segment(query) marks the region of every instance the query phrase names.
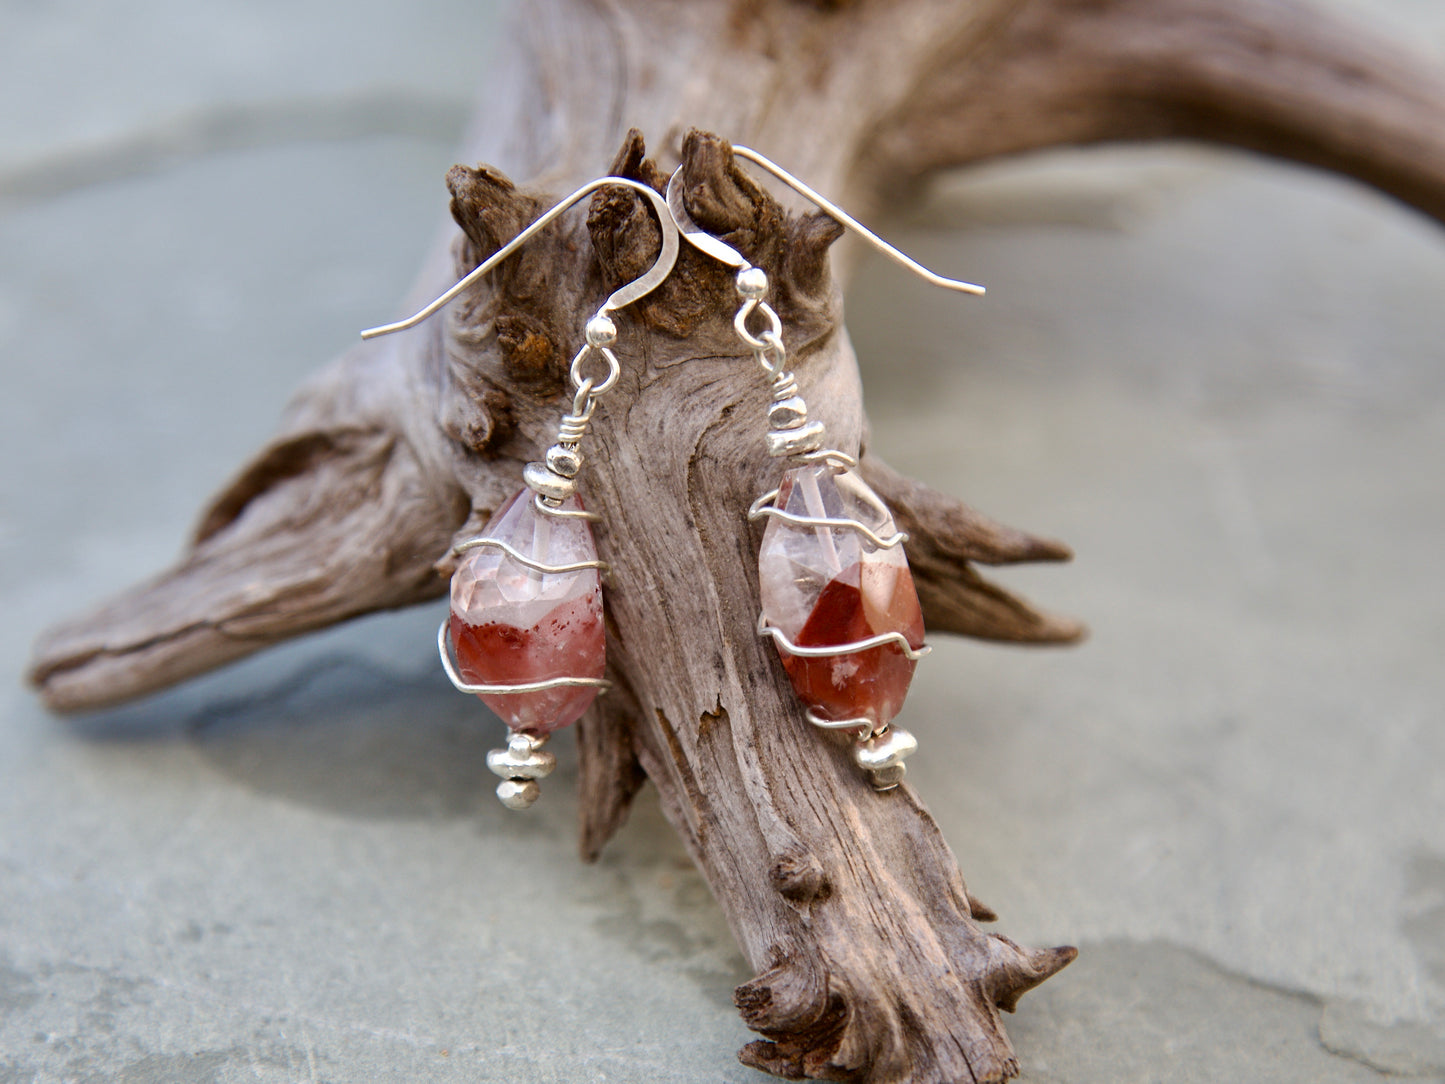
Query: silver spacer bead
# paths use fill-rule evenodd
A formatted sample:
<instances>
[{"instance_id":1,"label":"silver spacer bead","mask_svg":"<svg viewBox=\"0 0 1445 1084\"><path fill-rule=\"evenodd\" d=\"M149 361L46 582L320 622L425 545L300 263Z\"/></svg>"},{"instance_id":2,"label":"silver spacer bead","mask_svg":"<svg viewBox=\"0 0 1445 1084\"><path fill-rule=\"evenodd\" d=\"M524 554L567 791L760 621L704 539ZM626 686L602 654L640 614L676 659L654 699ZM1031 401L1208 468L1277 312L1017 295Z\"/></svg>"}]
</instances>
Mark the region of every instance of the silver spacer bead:
<instances>
[{"instance_id":1,"label":"silver spacer bead","mask_svg":"<svg viewBox=\"0 0 1445 1084\"><path fill-rule=\"evenodd\" d=\"M618 331L614 322L606 314L598 314L588 321L585 331L586 340L591 347L598 348L608 347L615 343L618 336Z\"/></svg>"},{"instance_id":2,"label":"silver spacer bead","mask_svg":"<svg viewBox=\"0 0 1445 1084\"><path fill-rule=\"evenodd\" d=\"M749 267L739 272L736 278L736 289L739 295L746 299L753 300L759 300L767 294L769 286L767 275L761 268Z\"/></svg>"},{"instance_id":3,"label":"silver spacer bead","mask_svg":"<svg viewBox=\"0 0 1445 1084\"><path fill-rule=\"evenodd\" d=\"M577 446L558 443L548 449L545 462L547 468L555 474L571 479L576 477L580 470L583 458Z\"/></svg>"},{"instance_id":4,"label":"silver spacer bead","mask_svg":"<svg viewBox=\"0 0 1445 1084\"><path fill-rule=\"evenodd\" d=\"M524 481L527 486L546 500L562 502L576 494L576 481L551 470L545 463L532 462L524 468Z\"/></svg>"},{"instance_id":5,"label":"silver spacer bead","mask_svg":"<svg viewBox=\"0 0 1445 1084\"><path fill-rule=\"evenodd\" d=\"M507 748L491 750L487 756L487 767L495 774L505 779L517 780L545 778L556 768L556 755L537 746L518 742L514 739Z\"/></svg>"},{"instance_id":6,"label":"silver spacer bead","mask_svg":"<svg viewBox=\"0 0 1445 1084\"><path fill-rule=\"evenodd\" d=\"M768 423L772 428L783 430L800 428L807 422L807 407L805 401L799 396L794 395L775 402L768 409Z\"/></svg>"},{"instance_id":7,"label":"silver spacer bead","mask_svg":"<svg viewBox=\"0 0 1445 1084\"><path fill-rule=\"evenodd\" d=\"M822 449L825 433L823 422L815 421L795 428L771 430L766 434L769 455L776 458L805 454Z\"/></svg>"},{"instance_id":8,"label":"silver spacer bead","mask_svg":"<svg viewBox=\"0 0 1445 1084\"><path fill-rule=\"evenodd\" d=\"M541 790L533 779L506 779L497 786L497 795L502 804L509 809L520 811L528 808L535 803Z\"/></svg>"}]
</instances>

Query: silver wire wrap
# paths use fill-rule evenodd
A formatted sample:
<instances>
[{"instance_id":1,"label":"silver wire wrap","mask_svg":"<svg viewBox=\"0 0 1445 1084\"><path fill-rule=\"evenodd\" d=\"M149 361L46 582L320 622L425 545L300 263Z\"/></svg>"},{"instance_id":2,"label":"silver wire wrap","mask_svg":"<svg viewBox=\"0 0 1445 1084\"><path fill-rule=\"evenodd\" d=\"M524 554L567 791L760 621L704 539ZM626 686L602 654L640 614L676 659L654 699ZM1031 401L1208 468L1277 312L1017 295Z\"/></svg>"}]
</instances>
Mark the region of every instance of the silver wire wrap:
<instances>
[{"instance_id":1,"label":"silver wire wrap","mask_svg":"<svg viewBox=\"0 0 1445 1084\"><path fill-rule=\"evenodd\" d=\"M559 519L571 518L580 519L590 522L598 522L601 518L596 514L580 509L567 509L550 505L546 503L540 494L534 494L533 500L534 506L541 513ZM484 538L480 539L467 540L471 542L484 542L489 540Z\"/></svg>"},{"instance_id":2,"label":"silver wire wrap","mask_svg":"<svg viewBox=\"0 0 1445 1084\"><path fill-rule=\"evenodd\" d=\"M608 566L600 560L581 561L564 565L552 565L537 561L524 555L506 542L483 536L467 540L453 547L452 553L458 555L479 548L487 547L499 549L516 562L541 573L558 574L594 569L606 571Z\"/></svg>"},{"instance_id":3,"label":"silver wire wrap","mask_svg":"<svg viewBox=\"0 0 1445 1084\"><path fill-rule=\"evenodd\" d=\"M914 649L907 639L899 632L882 633L868 638L839 645L801 646L794 644L781 629L769 623L765 615L760 615L757 624L757 630L760 635L772 638L779 646L790 654L807 658L837 656L856 653L891 644L899 647L908 660L917 661L931 652L931 647L926 644Z\"/></svg>"},{"instance_id":4,"label":"silver wire wrap","mask_svg":"<svg viewBox=\"0 0 1445 1084\"><path fill-rule=\"evenodd\" d=\"M449 620L444 620L439 627L438 638L439 655L444 669L454 687L464 693L487 696L539 692L561 687L592 687L604 691L610 687L610 682L604 679L569 677L554 678L536 682L507 685L469 684L460 675L452 658L449 631Z\"/></svg>"},{"instance_id":5,"label":"silver wire wrap","mask_svg":"<svg viewBox=\"0 0 1445 1084\"><path fill-rule=\"evenodd\" d=\"M774 517L797 526L847 529L859 534L877 548L890 549L906 541L909 536L904 532L898 531L885 538L855 519L804 516L792 513L768 503L776 499L781 491L775 488L759 497L749 509L748 518L751 523L767 517Z\"/></svg>"},{"instance_id":6,"label":"silver wire wrap","mask_svg":"<svg viewBox=\"0 0 1445 1084\"><path fill-rule=\"evenodd\" d=\"M818 715L814 709L810 708L805 712L805 720L817 728L830 731L849 731L856 741L861 744L871 738L888 730L887 725L875 731L875 722L867 717L859 717L841 720L831 720Z\"/></svg>"},{"instance_id":7,"label":"silver wire wrap","mask_svg":"<svg viewBox=\"0 0 1445 1084\"><path fill-rule=\"evenodd\" d=\"M416 326L444 307L580 200L603 187L629 188L650 203L658 219L662 245L655 263L642 275L612 292L586 325L586 342L573 359L568 375L577 389L571 409L559 426L557 442L547 457L553 461L553 452L567 453L554 461L570 465L564 470L553 470L551 463L529 465L525 482L536 493L535 506L539 512L561 518L596 519L589 513L559 507L576 492L574 477L582 459L577 448L587 429L599 397L614 386L620 374L620 364L610 348L617 338L617 330L609 314L639 300L664 282L673 270L680 247L680 235L663 197L651 187L633 179L611 176L588 182L542 214L500 249L423 308L404 320L362 331L362 339L371 339ZM583 364L595 351L606 361L606 372L599 378L586 376Z\"/></svg>"},{"instance_id":8,"label":"silver wire wrap","mask_svg":"<svg viewBox=\"0 0 1445 1084\"><path fill-rule=\"evenodd\" d=\"M858 465L856 458L835 449L826 449L814 452L802 454L794 457L806 462L828 462L849 469L856 469Z\"/></svg>"},{"instance_id":9,"label":"silver wire wrap","mask_svg":"<svg viewBox=\"0 0 1445 1084\"><path fill-rule=\"evenodd\" d=\"M570 412L564 414L559 424L556 441L548 456L556 452L567 452L579 467L582 460L580 445L588 430L599 399L615 385L620 375L621 368L616 354L607 346L595 341L594 326L602 320L611 325L604 306L588 324L588 339L575 356L569 368L569 378L576 388ZM544 514L558 518L581 518L594 522L598 517L584 510L561 508L562 500L543 492L539 481L555 487L554 493L576 491L573 476L561 474L543 463L532 465L526 477L527 484L535 491L535 508ZM585 374L585 362L595 355L601 357L607 366L601 380ZM612 326L611 337L615 340L616 330Z\"/></svg>"},{"instance_id":10,"label":"silver wire wrap","mask_svg":"<svg viewBox=\"0 0 1445 1084\"><path fill-rule=\"evenodd\" d=\"M821 729L830 730L852 730L856 732L862 737L872 736L874 729L874 721L867 717L861 717L839 720L830 720L816 714L811 708L806 711L805 716L809 723Z\"/></svg>"},{"instance_id":11,"label":"silver wire wrap","mask_svg":"<svg viewBox=\"0 0 1445 1084\"><path fill-rule=\"evenodd\" d=\"M733 322L736 331L770 379L772 394L770 423L781 405L786 405L783 423L768 431L769 454L845 469L856 468L855 457L823 445L824 428L821 422L808 423L806 407L793 374L786 367L786 349L781 339L781 320L761 296L745 296ZM854 757L876 791L896 789L907 773L903 761L917 746L907 731L897 730L891 738L888 723L878 728L868 716L830 721L809 707L804 716L810 724L825 730L850 732L855 740ZM799 646L760 613L756 627L759 635L772 639L778 648L789 655L807 658L837 657L884 647L896 647L912 663L931 651L927 644L915 648L900 632L890 632L839 645ZM747 511L750 523L770 516L803 528L852 530L880 550L900 546L908 536L900 530L885 538L855 518L798 515L775 506L780 490L775 488L756 499ZM900 744L900 750L875 764L872 751L880 743ZM746 321L755 311L761 314L767 325L758 335L751 332ZM863 494L881 514L889 515L885 504L865 486ZM739 276L739 293L743 293L742 273L750 269L745 265ZM747 284L756 293L759 281Z\"/></svg>"}]
</instances>

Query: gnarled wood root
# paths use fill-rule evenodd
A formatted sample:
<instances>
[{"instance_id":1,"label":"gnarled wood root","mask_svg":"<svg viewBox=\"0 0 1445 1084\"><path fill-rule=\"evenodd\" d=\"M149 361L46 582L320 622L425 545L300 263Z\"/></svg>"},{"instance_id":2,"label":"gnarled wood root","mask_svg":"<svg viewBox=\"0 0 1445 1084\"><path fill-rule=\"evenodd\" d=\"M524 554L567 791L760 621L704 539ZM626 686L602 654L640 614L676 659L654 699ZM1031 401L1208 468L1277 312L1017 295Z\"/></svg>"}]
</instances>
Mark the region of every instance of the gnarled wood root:
<instances>
[{"instance_id":1,"label":"gnarled wood root","mask_svg":"<svg viewBox=\"0 0 1445 1084\"><path fill-rule=\"evenodd\" d=\"M858 211L936 169L1057 144L1187 136L1232 143L1347 172L1445 218L1445 81L1423 65L1288 0L912 0L908 2L582 5L540 0L497 66L475 136L478 154L560 192L591 178L622 139L612 171L662 187L631 124L664 136L663 154L683 163L689 213L768 270L801 388L839 446L858 448L864 428L856 369L828 259L838 227L822 215L791 216L735 166L723 139L684 132L695 123L756 145ZM591 435L584 491L605 525L598 547L615 572L607 598L610 693L580 722L582 854L595 858L646 777L710 883L758 976L736 992L744 1020L764 1037L743 1050L743 1061L783 1076L865 1081L999 1081L1018 1071L998 1014L1074 957L1072 948L1025 950L977 925L995 916L967 894L952 854L911 789L873 793L841 745L804 723L772 648L754 636L756 540L742 513L777 477L760 444L765 394L729 328L735 300L727 273L687 249L667 285L621 315L623 374ZM585 225L568 216L425 329L356 348L305 387L276 438L213 502L178 566L39 640L30 676L52 708L78 711L139 696L311 628L442 594L452 540L475 532L553 437L566 362L600 297L652 262L658 230L640 199L619 189L595 197ZM973 565L1068 558L1067 547L1000 526L864 455L861 467L910 534L910 556L929 628L1021 643L1070 643L1084 631L986 582ZM552 196L519 190L497 169L456 167L448 177L460 236L451 256L426 268L419 292L432 293L506 243Z\"/></svg>"}]
</instances>

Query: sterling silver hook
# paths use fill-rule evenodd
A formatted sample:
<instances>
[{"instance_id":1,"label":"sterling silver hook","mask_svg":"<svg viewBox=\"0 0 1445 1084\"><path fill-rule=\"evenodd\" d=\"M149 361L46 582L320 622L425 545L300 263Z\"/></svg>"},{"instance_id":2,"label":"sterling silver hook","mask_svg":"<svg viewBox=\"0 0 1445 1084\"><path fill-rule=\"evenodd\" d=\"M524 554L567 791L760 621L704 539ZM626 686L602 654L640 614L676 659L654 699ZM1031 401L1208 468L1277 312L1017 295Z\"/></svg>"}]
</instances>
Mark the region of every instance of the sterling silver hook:
<instances>
[{"instance_id":1,"label":"sterling silver hook","mask_svg":"<svg viewBox=\"0 0 1445 1084\"><path fill-rule=\"evenodd\" d=\"M646 185L626 178L608 176L587 183L543 214L493 255L465 276L449 289L411 317L397 322L367 329L361 332L362 339L371 339L416 326L448 304L478 279L496 267L570 207L600 188L611 186L627 187L646 197L657 215L662 235L662 247L657 261L644 275L626 284L609 296L598 311L599 316L621 308L647 295L667 278L675 263L680 245L678 232L666 203L658 193Z\"/></svg>"},{"instance_id":2,"label":"sterling silver hook","mask_svg":"<svg viewBox=\"0 0 1445 1084\"><path fill-rule=\"evenodd\" d=\"M884 255L934 285L956 292L979 296L983 296L986 292L983 286L941 276L925 267L880 237L846 212L787 171L758 152L747 147L734 145L732 149L735 156L754 163L791 187L846 227L851 229ZM703 245L697 237L684 231L690 241L716 258L723 259L718 253ZM735 267L740 265L724 259L725 263Z\"/></svg>"}]
</instances>

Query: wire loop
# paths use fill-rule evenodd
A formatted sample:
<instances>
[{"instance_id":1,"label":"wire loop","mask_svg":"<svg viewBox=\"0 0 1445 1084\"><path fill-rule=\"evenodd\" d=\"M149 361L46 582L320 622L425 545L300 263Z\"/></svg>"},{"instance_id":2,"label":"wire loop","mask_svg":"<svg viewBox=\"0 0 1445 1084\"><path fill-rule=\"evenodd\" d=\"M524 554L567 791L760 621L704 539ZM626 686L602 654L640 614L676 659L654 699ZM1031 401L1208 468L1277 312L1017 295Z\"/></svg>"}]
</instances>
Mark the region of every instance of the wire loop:
<instances>
[{"instance_id":1,"label":"wire loop","mask_svg":"<svg viewBox=\"0 0 1445 1084\"><path fill-rule=\"evenodd\" d=\"M740 308L734 318L734 327L739 337L755 352L775 344L781 349L782 324L778 315L766 302L756 299L746 299ZM760 312L768 324L761 335L755 335L747 328L747 320L754 311Z\"/></svg>"},{"instance_id":2,"label":"wire loop","mask_svg":"<svg viewBox=\"0 0 1445 1084\"><path fill-rule=\"evenodd\" d=\"M620 375L620 364L614 352L608 347L595 348L585 343L573 359L569 372L570 380L580 388L584 381L589 383L592 396L600 396L610 390L616 383ZM595 353L600 353L607 364L606 375L600 383L593 382L591 378L584 378L582 364Z\"/></svg>"}]
</instances>

